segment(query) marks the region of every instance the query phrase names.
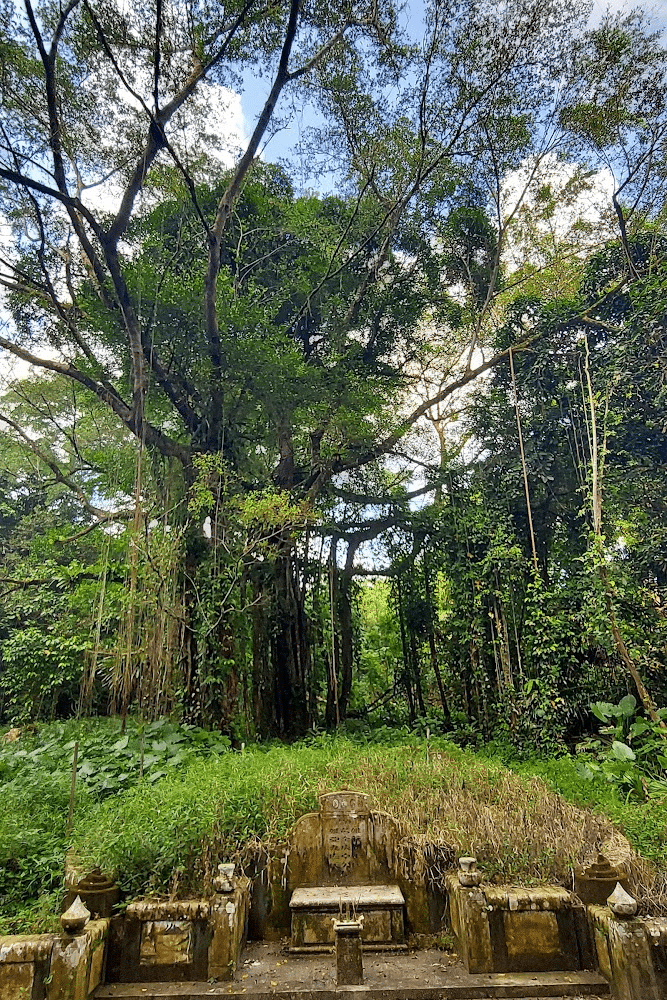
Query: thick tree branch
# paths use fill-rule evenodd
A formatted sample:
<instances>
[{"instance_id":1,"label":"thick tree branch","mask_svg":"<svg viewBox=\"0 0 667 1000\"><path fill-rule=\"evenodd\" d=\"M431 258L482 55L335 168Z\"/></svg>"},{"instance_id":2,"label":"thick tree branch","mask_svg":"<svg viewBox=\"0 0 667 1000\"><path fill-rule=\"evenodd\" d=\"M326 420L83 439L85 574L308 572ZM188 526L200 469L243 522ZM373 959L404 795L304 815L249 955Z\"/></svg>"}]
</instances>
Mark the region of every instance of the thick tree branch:
<instances>
[{"instance_id":1,"label":"thick tree branch","mask_svg":"<svg viewBox=\"0 0 667 1000\"><path fill-rule=\"evenodd\" d=\"M217 282L221 260L222 236L244 179L256 155L262 138L272 117L277 101L288 78L288 62L296 33L301 0L291 0L288 22L277 71L273 84L245 152L238 163L231 180L218 205L215 221L209 232L209 255L205 284L205 314L211 364L217 384L213 392L211 421L212 431L216 437L222 416L222 393L221 384L223 361L216 303Z\"/></svg>"},{"instance_id":2,"label":"thick tree branch","mask_svg":"<svg viewBox=\"0 0 667 1000\"><path fill-rule=\"evenodd\" d=\"M395 431L388 435L373 448L363 452L359 456L349 459L339 459L332 464L332 474L346 471L363 466L390 452L412 426L434 406L443 401L457 391L464 388L481 375L497 366L508 358L510 348L497 353L474 369L467 369L463 375L451 382L437 393L412 410ZM515 352L525 349L535 341L537 334L512 347Z\"/></svg>"},{"instance_id":3,"label":"thick tree branch","mask_svg":"<svg viewBox=\"0 0 667 1000\"><path fill-rule=\"evenodd\" d=\"M67 208L79 213L89 224L97 236L101 235L102 230L94 216L77 197L71 196L67 191L62 192L16 170L11 170L5 167L0 167L0 177L19 187L42 194L61 203Z\"/></svg>"},{"instance_id":4,"label":"thick tree branch","mask_svg":"<svg viewBox=\"0 0 667 1000\"><path fill-rule=\"evenodd\" d=\"M98 382L71 363L58 361L37 356L4 337L0 337L0 346L21 359L37 367L63 375L79 383L103 401L121 420L134 435L138 437L138 431L131 408L116 391ZM146 421L143 426L145 442L154 447L163 455L177 458L184 464L189 464L190 452L188 448L170 438Z\"/></svg>"}]
</instances>

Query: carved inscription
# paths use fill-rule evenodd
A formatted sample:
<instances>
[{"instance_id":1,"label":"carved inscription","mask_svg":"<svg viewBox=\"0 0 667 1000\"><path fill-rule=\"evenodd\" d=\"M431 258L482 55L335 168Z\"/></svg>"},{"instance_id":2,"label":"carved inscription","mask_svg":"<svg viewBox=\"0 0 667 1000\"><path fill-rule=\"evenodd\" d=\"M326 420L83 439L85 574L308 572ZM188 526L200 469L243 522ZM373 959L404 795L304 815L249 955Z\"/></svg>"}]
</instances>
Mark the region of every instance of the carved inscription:
<instances>
[{"instance_id":1,"label":"carved inscription","mask_svg":"<svg viewBox=\"0 0 667 1000\"><path fill-rule=\"evenodd\" d=\"M342 792L325 794L320 797L324 851L326 860L330 868L334 868L343 873L349 870L355 859L365 855L368 847L368 797L360 793Z\"/></svg>"},{"instance_id":2,"label":"carved inscription","mask_svg":"<svg viewBox=\"0 0 667 1000\"><path fill-rule=\"evenodd\" d=\"M325 832L324 847L327 860L330 867L336 868L345 872L351 865L353 857L353 841L356 841L355 846L361 842L353 827L344 822L328 824Z\"/></svg>"}]
</instances>

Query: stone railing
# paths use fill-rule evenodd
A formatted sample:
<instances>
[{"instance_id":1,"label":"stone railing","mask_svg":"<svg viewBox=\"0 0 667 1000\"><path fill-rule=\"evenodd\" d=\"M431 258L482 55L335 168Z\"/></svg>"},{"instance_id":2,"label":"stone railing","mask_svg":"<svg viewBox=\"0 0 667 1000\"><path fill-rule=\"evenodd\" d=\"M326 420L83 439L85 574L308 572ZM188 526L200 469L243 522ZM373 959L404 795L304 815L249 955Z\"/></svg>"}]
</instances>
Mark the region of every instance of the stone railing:
<instances>
[{"instance_id":1,"label":"stone railing","mask_svg":"<svg viewBox=\"0 0 667 1000\"><path fill-rule=\"evenodd\" d=\"M0 1000L85 1000L103 982L109 921L104 919L88 922L83 931L76 934L0 937Z\"/></svg>"}]
</instances>

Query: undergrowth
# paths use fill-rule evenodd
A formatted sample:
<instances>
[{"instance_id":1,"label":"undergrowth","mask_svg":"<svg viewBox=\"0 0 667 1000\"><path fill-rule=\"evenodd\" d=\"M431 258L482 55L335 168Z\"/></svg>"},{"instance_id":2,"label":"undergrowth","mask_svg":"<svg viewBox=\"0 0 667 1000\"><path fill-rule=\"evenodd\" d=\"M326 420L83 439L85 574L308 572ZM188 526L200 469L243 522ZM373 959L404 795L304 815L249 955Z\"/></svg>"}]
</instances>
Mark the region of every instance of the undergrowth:
<instances>
[{"instance_id":1,"label":"undergrowth","mask_svg":"<svg viewBox=\"0 0 667 1000\"><path fill-rule=\"evenodd\" d=\"M633 851L630 861L636 893L645 909L657 914L667 915L667 797L650 797L644 802L633 801L629 796L620 796L617 786L600 773L585 778L578 755L563 754L557 757L545 758L528 757L520 758L509 747L486 747L479 756L500 759L517 774L538 778L546 783L550 789L575 806L607 816L628 841ZM611 860L627 861L627 852L616 838L616 858L613 846L607 850Z\"/></svg>"},{"instance_id":2,"label":"undergrowth","mask_svg":"<svg viewBox=\"0 0 667 1000\"><path fill-rule=\"evenodd\" d=\"M102 801L135 786L150 787L209 754L228 752L229 740L193 727L177 726L165 720L141 727L130 720L123 734L120 719L95 719L65 722L27 728L16 741L0 742L0 785L1 789L0 830L0 934L50 930L57 925L56 915L62 894L64 856L71 840L68 825L74 746L79 743L74 820L77 825L94 816Z\"/></svg>"},{"instance_id":3,"label":"undergrowth","mask_svg":"<svg viewBox=\"0 0 667 1000\"><path fill-rule=\"evenodd\" d=\"M667 862L664 837L665 811L661 803L652 803L650 812L619 801L605 786L582 781L570 759L506 763L459 748L443 739L426 741L414 734L385 732L366 738L318 736L290 746L275 743L233 752L223 738L168 723L142 728L133 723L121 735L118 720L94 720L46 725L38 732L0 748L0 774L3 808L0 814L0 934L49 929L53 924L61 891L64 856L70 845L85 866L98 865L117 878L127 898L152 893L180 896L209 889L217 861L244 857L249 847L280 851L290 828L300 815L317 808L317 794L346 785L370 794L373 808L389 812L398 823L403 840L400 854L406 875L438 885L460 855L476 855L488 878L518 884L555 881L570 886L572 867L604 845L612 852L628 848L614 824L620 824L633 843L654 865L635 859L644 907L660 908ZM74 740L79 741L79 761L73 829L68 834L67 819Z\"/></svg>"},{"instance_id":4,"label":"undergrowth","mask_svg":"<svg viewBox=\"0 0 667 1000\"><path fill-rule=\"evenodd\" d=\"M152 788L143 786L109 800L76 826L74 842L78 854L116 874L127 893L189 891L204 885L218 859L238 856L250 840L270 847L281 842L299 815L317 808L317 793L347 785L370 794L374 808L388 811L397 821L406 842L405 853L411 857L412 876L437 882L462 854L475 854L490 877L526 882L567 879L572 863L614 834L609 820L565 802L538 778L515 775L494 761L483 761L445 741L431 742L428 758L423 741L406 739L398 745L362 745L340 736L318 738L300 745L259 748L202 762Z\"/></svg>"}]
</instances>

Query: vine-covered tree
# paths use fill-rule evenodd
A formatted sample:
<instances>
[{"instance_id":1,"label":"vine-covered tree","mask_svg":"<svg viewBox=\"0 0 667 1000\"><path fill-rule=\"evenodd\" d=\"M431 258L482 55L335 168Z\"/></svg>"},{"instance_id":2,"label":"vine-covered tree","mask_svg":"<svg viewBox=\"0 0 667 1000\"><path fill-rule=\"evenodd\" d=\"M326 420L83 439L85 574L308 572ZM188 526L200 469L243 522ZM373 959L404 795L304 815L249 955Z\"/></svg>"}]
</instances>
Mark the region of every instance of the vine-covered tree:
<instances>
[{"instance_id":1,"label":"vine-covered tree","mask_svg":"<svg viewBox=\"0 0 667 1000\"><path fill-rule=\"evenodd\" d=\"M0 339L3 350L90 395L118 421L119 439L137 444L135 484L120 495L93 483L89 467L68 468L57 445L41 455L54 476L83 501L90 523L107 523L114 503L133 508L128 590L132 598L140 591L144 552L136 541L157 511L147 511L147 494L154 491L176 586L159 613L175 620L170 685L188 715L229 723L240 700L261 733L303 733L316 714L307 601L310 533L318 507L342 487L367 489L385 456L400 454L406 435L422 416L508 356L490 337L505 308L503 258L520 206L539 182L539 166L571 137L589 150L605 145L585 111L587 88L605 86L605 109L622 97L589 54L598 46L612 58L620 36L626 77L634 51L645 51L651 101L665 81L635 22L605 37L584 32L585 13L570 0L513 0L503 5L436 0L428 5L420 44L401 26L394 5L352 0L334 10L320 2L243 0L216 5L158 0L134 8L85 0L36 5L26 0L22 10L8 2L3 10L0 157L0 196L9 234L2 247L2 273L11 321ZM320 121L304 137L300 154L340 186L336 198L296 194L287 173L261 166L260 148L289 97L310 102ZM165 665L141 639L142 624L131 599L118 644L122 654L115 684L125 710L147 676L159 687ZM615 141L637 150L631 181L618 180L616 203L628 230L621 194L633 190L640 205L661 139L660 127L645 140L639 122L641 99L633 90L630 124L608 112ZM229 152L222 95L252 73L267 80L267 98L243 150ZM331 688L349 699L349 641L330 664L327 718L335 717ZM7 407L4 423L34 451L34 435ZM350 633L346 590L353 565L342 574L338 626ZM421 403L410 394L435 364L440 375ZM523 165L525 177L508 212L506 177ZM251 671L242 668L243 631L253 650ZM532 327L512 346L516 352L540 334ZM226 174L218 164L221 150L234 160ZM212 135L198 134L205 113Z\"/></svg>"}]
</instances>

